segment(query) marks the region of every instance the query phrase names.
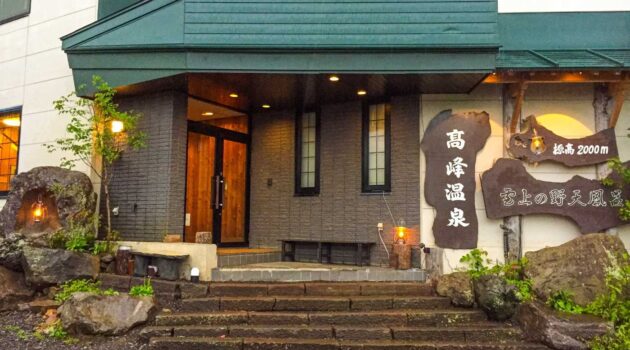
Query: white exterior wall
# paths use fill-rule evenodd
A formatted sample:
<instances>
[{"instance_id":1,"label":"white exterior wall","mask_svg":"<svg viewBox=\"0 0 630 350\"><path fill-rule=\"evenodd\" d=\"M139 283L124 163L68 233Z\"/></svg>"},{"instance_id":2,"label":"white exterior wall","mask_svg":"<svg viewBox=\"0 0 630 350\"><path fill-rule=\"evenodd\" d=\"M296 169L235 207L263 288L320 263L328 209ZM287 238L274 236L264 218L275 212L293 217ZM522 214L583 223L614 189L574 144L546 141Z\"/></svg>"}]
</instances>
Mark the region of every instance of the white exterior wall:
<instances>
[{"instance_id":1,"label":"white exterior wall","mask_svg":"<svg viewBox=\"0 0 630 350\"><path fill-rule=\"evenodd\" d=\"M66 122L56 114L52 102L74 90L72 75L65 53L61 49L60 37L97 20L97 0L32 0L30 14L26 17L0 25L0 110L15 107L22 106L22 119L18 167L18 172L27 171L36 166L59 165L61 153L49 154L43 145L65 135ZM87 166L75 169L88 172ZM5 203L1 199L0 206Z\"/></svg>"},{"instance_id":2,"label":"white exterior wall","mask_svg":"<svg viewBox=\"0 0 630 350\"><path fill-rule=\"evenodd\" d=\"M420 137L432 118L444 109L453 109L454 112L485 111L490 114L491 134L484 148L478 153L475 173L477 184L475 200L479 224L478 247L488 251L490 259L503 261L503 232L500 227L502 220L491 220L486 217L479 179L482 172L489 169L495 160L503 156L503 108L501 86L492 84L479 85L470 95L423 95L421 102L421 116ZM592 84L538 84L527 87L522 113L524 117L533 114L537 116L542 124L562 136L570 138L579 138L595 133L594 112L592 105L594 93ZM522 218L522 243L524 252L562 244L581 235L577 225L567 218L549 215L529 215ZM548 181L564 182L576 174L592 179L596 178L595 166L569 168L559 164L544 162L537 166L527 165L528 171L537 179ZM421 154L421 241L430 247L435 246L432 228L435 211L425 200L423 191L426 166L424 154ZM625 108L616 127L621 160L630 160L630 139L626 137L630 122L630 110ZM442 264L446 273L458 266L460 257L470 250L445 249ZM626 245L630 248L630 224L618 229L618 233Z\"/></svg>"}]
</instances>

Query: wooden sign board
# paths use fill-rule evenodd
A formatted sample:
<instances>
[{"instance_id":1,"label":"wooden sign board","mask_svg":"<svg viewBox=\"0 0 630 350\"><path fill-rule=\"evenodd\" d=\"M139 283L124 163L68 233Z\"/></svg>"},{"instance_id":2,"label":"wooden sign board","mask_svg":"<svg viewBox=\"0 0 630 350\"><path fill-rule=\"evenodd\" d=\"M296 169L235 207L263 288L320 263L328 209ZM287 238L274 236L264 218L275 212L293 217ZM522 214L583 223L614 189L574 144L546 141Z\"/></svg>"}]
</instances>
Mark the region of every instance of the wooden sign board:
<instances>
[{"instance_id":1,"label":"wooden sign board","mask_svg":"<svg viewBox=\"0 0 630 350\"><path fill-rule=\"evenodd\" d=\"M421 147L426 157L426 171L424 187L425 200L437 210L433 224L433 229L436 245L443 248L468 249L477 247L478 224L475 208L475 166L477 152L482 149L490 135L489 115L485 112L477 113L453 114L450 109L442 112L432 119L425 132L422 140Z\"/></svg>"},{"instance_id":2,"label":"wooden sign board","mask_svg":"<svg viewBox=\"0 0 630 350\"><path fill-rule=\"evenodd\" d=\"M550 130L539 124L534 116L529 116L527 120L529 126L526 132L513 135L510 139L508 149L511 155L515 158L531 163L535 163L548 160L558 162L570 167L593 165L603 163L610 159L618 156L618 151L616 141L616 137L614 128L609 128L590 136L578 139L567 139L555 134ZM534 136L540 137L545 148L538 148L538 152L534 152L531 147Z\"/></svg>"},{"instance_id":3,"label":"wooden sign board","mask_svg":"<svg viewBox=\"0 0 630 350\"><path fill-rule=\"evenodd\" d=\"M618 211L630 193L630 185L623 188L603 186L599 180L592 180L579 176L572 177L568 182L560 183L537 180L528 173L522 163L518 160L502 158L495 163L492 168L483 173L481 180L486 212L489 219L497 219L509 216L535 214L552 214L564 216L571 219L579 226L582 233L591 233L618 226L626 223L619 218Z\"/></svg>"}]
</instances>

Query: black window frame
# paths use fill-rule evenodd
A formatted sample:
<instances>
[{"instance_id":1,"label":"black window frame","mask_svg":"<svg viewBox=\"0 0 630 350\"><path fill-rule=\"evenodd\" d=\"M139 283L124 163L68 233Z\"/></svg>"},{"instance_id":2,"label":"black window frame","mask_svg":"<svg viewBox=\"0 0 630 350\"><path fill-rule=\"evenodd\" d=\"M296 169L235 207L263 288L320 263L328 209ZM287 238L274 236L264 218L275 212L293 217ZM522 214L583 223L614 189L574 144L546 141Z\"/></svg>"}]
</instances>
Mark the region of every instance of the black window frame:
<instances>
[{"instance_id":1,"label":"black window frame","mask_svg":"<svg viewBox=\"0 0 630 350\"><path fill-rule=\"evenodd\" d=\"M320 160L321 138L321 110L318 106L317 108L310 108L296 111L294 123L295 127L295 171L294 179L295 187L294 192L295 196L318 196L320 192ZM315 113L316 124L315 125L315 149L315 187L302 187L301 179L302 171L302 116L307 113Z\"/></svg>"},{"instance_id":2,"label":"black window frame","mask_svg":"<svg viewBox=\"0 0 630 350\"><path fill-rule=\"evenodd\" d=\"M13 176L17 175L19 172L19 166L21 145L22 131L22 122L23 118L22 111L22 106L16 106L18 107L13 107L2 109L0 109L0 118L7 114L18 113L19 115L20 124L18 134L18 141L17 139L18 148L16 154L16 158L15 173ZM8 195L11 189L11 185L9 181L9 190L5 191L0 191L0 198L5 199Z\"/></svg>"},{"instance_id":3,"label":"black window frame","mask_svg":"<svg viewBox=\"0 0 630 350\"><path fill-rule=\"evenodd\" d=\"M364 101L362 104L362 193L387 193L391 192L391 105L389 99L382 100ZM369 109L371 105L385 104L385 134L385 150L384 154L385 158L385 181L383 185L369 185Z\"/></svg>"},{"instance_id":4,"label":"black window frame","mask_svg":"<svg viewBox=\"0 0 630 350\"><path fill-rule=\"evenodd\" d=\"M31 9L31 0L25 0L27 5L25 11L12 16L5 19L0 19L0 25L14 21L27 16L30 15Z\"/></svg>"}]
</instances>

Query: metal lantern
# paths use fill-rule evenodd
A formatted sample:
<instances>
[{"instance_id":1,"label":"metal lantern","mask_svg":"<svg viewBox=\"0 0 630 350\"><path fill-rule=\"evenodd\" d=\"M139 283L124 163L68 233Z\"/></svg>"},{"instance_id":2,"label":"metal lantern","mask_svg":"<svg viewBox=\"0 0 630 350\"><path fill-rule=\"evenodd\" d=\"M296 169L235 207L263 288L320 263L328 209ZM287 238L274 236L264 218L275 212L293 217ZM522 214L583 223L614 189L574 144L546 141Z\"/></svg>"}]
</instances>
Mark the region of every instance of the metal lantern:
<instances>
[{"instance_id":1,"label":"metal lantern","mask_svg":"<svg viewBox=\"0 0 630 350\"><path fill-rule=\"evenodd\" d=\"M33 218L34 223L39 223L46 218L47 214L47 208L45 204L43 202L41 194L38 197L37 201L31 206L31 210Z\"/></svg>"},{"instance_id":2,"label":"metal lantern","mask_svg":"<svg viewBox=\"0 0 630 350\"><path fill-rule=\"evenodd\" d=\"M530 149L534 154L539 155L545 152L546 148L546 145L543 137L538 135L536 129L533 129L534 134L532 137L530 145Z\"/></svg>"}]
</instances>

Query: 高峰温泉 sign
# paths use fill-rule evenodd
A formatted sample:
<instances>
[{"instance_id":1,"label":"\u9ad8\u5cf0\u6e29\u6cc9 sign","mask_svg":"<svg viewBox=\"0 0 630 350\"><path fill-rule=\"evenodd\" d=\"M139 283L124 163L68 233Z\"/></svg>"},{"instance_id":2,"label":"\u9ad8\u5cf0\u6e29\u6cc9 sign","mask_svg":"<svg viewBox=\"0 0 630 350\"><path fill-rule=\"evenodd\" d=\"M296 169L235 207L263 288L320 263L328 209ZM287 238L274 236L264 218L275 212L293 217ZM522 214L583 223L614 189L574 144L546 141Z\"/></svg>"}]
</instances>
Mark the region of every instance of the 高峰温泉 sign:
<instances>
[{"instance_id":1,"label":"\u9ad8\u5cf0\u6e29\u6cc9 sign","mask_svg":"<svg viewBox=\"0 0 630 350\"><path fill-rule=\"evenodd\" d=\"M437 246L445 248L463 249L475 248L477 244L478 224L475 209L475 165L477 152L482 149L490 135L489 115L485 112L477 113L453 114L450 109L442 112L432 119L425 131L421 146L426 158L426 171L424 188L425 198L428 203L436 208L437 213L433 223L433 232Z\"/></svg>"}]
</instances>

